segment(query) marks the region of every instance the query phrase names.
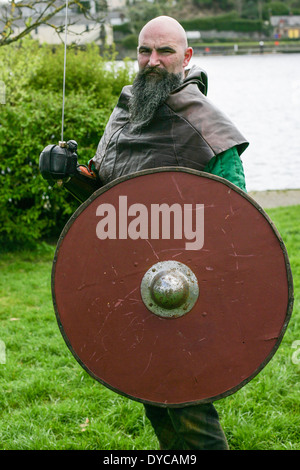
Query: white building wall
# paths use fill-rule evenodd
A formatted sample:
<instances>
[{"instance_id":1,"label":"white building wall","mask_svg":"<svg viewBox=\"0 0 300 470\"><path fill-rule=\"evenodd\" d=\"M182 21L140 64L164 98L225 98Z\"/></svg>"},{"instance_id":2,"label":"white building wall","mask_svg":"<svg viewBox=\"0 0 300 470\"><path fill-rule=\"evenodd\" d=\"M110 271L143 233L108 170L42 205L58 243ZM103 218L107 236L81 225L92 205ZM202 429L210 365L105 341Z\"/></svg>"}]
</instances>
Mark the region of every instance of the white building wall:
<instances>
[{"instance_id":1,"label":"white building wall","mask_svg":"<svg viewBox=\"0 0 300 470\"><path fill-rule=\"evenodd\" d=\"M107 0L107 4L109 12L110 11L117 10L121 10L125 8L126 6L126 0Z\"/></svg>"}]
</instances>

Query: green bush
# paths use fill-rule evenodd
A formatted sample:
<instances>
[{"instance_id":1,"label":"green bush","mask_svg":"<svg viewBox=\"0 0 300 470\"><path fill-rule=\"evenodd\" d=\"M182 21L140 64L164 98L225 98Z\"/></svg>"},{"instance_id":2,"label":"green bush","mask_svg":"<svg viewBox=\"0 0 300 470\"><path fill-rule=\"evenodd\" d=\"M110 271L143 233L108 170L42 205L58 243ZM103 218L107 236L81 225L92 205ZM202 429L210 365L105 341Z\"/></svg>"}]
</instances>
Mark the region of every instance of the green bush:
<instances>
[{"instance_id":1,"label":"green bush","mask_svg":"<svg viewBox=\"0 0 300 470\"><path fill-rule=\"evenodd\" d=\"M129 21L127 22L125 22L119 25L113 25L113 29L114 35L117 31L118 32L125 34L131 34L132 32L131 22Z\"/></svg>"},{"instance_id":2,"label":"green bush","mask_svg":"<svg viewBox=\"0 0 300 470\"><path fill-rule=\"evenodd\" d=\"M282 15L289 15L290 11L290 7L287 5L279 1L277 1L271 2L273 1L266 3L263 7L263 15L264 19L268 19L271 14L271 16Z\"/></svg>"},{"instance_id":3,"label":"green bush","mask_svg":"<svg viewBox=\"0 0 300 470\"><path fill-rule=\"evenodd\" d=\"M227 14L210 17L196 18L195 19L180 21L185 30L195 30L202 31L200 30L235 31L246 32L261 31L263 26L263 22L259 20L254 20L244 19L240 18L236 12L232 12Z\"/></svg>"},{"instance_id":4,"label":"green bush","mask_svg":"<svg viewBox=\"0 0 300 470\"><path fill-rule=\"evenodd\" d=\"M39 47L33 40L26 40L20 45L11 45L0 48L0 78L5 84L6 103L1 105L0 142L0 242L29 242L45 237L57 237L70 216L78 205L75 199L63 189L49 186L39 173L39 156L43 148L50 144L57 144L61 137L62 112L63 56L63 48L59 47L54 50L48 46ZM91 46L84 50L72 48L67 52L67 62L64 133L64 140L75 139L78 143L79 163L86 163L94 154L108 119L123 86L132 81L133 70L127 61L121 67L114 61L114 53L105 58L101 57L97 47Z\"/></svg>"},{"instance_id":5,"label":"green bush","mask_svg":"<svg viewBox=\"0 0 300 470\"><path fill-rule=\"evenodd\" d=\"M131 34L127 36L122 40L122 46L130 50L133 50L137 48L138 44L138 35L134 34Z\"/></svg>"}]
</instances>

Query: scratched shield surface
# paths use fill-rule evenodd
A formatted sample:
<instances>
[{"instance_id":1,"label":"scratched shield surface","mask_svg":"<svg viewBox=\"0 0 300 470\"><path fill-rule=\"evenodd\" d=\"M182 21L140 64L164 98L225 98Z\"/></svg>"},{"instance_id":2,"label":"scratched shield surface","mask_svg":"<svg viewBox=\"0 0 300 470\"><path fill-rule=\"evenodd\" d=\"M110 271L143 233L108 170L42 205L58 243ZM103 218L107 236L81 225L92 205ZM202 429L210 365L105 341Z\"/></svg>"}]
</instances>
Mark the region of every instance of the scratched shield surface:
<instances>
[{"instance_id":1,"label":"scratched shield surface","mask_svg":"<svg viewBox=\"0 0 300 470\"><path fill-rule=\"evenodd\" d=\"M65 227L58 242L52 269L52 296L58 324L67 345L78 362L91 376L112 390L140 402L173 407L209 402L234 393L258 374L274 355L286 330L292 310L293 300L292 276L285 246L275 226L258 204L235 186L220 178L192 170L171 167L140 172L120 179L98 190L78 208ZM168 208L178 208L177 219L169 212L169 236L152 232L152 208L163 204ZM172 270L171 286L164 283ZM100 227L107 232L107 239L99 233ZM161 309L171 315L160 315ZM192 219L193 227L187 225ZM197 208L201 210L196 218Z\"/></svg>"}]
</instances>

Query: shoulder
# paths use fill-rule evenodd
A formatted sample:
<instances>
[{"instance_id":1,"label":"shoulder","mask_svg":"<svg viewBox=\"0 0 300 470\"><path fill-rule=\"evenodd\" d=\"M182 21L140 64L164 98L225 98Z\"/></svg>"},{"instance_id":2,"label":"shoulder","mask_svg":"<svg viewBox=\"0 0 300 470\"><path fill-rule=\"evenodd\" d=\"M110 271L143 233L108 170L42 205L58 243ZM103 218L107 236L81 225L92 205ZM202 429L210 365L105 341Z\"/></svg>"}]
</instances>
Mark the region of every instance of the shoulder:
<instances>
[{"instance_id":1,"label":"shoulder","mask_svg":"<svg viewBox=\"0 0 300 470\"><path fill-rule=\"evenodd\" d=\"M236 145L240 155L248 145L247 141L227 115L223 112L212 102L201 91L197 83L193 79L185 82L168 97L166 104L173 112L194 129L195 132L199 133L213 150L216 155Z\"/></svg>"},{"instance_id":2,"label":"shoulder","mask_svg":"<svg viewBox=\"0 0 300 470\"><path fill-rule=\"evenodd\" d=\"M125 86L124 86L121 92L118 100L117 107L124 108L128 109L128 102L130 98L132 95L131 91L132 87L132 85L127 85Z\"/></svg>"}]
</instances>

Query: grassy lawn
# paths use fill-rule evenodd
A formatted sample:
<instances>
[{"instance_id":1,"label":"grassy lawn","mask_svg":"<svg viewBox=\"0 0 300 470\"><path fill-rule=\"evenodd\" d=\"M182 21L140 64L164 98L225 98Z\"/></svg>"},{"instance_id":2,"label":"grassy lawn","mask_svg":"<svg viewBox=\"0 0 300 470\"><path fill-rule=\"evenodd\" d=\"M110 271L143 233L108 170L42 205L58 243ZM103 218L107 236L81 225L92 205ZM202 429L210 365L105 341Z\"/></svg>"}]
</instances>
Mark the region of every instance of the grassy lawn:
<instances>
[{"instance_id":1,"label":"grassy lawn","mask_svg":"<svg viewBox=\"0 0 300 470\"><path fill-rule=\"evenodd\" d=\"M58 328L53 310L50 287L51 268L55 247L41 243L35 251L26 250L1 253L0 259L0 450L31 449L94 449L105 450L158 449L158 444L149 422L145 419L142 405L113 393L92 379L77 363L67 348ZM300 279L300 206L267 210L286 244L293 272L295 296L294 311L287 331L277 353L261 373L237 393L217 402L216 406L231 449L247 450L256 449L300 449L300 433L299 429L300 407L299 379L300 375L300 357L295 348L295 341L300 341L300 299L299 295Z\"/></svg>"}]
</instances>

